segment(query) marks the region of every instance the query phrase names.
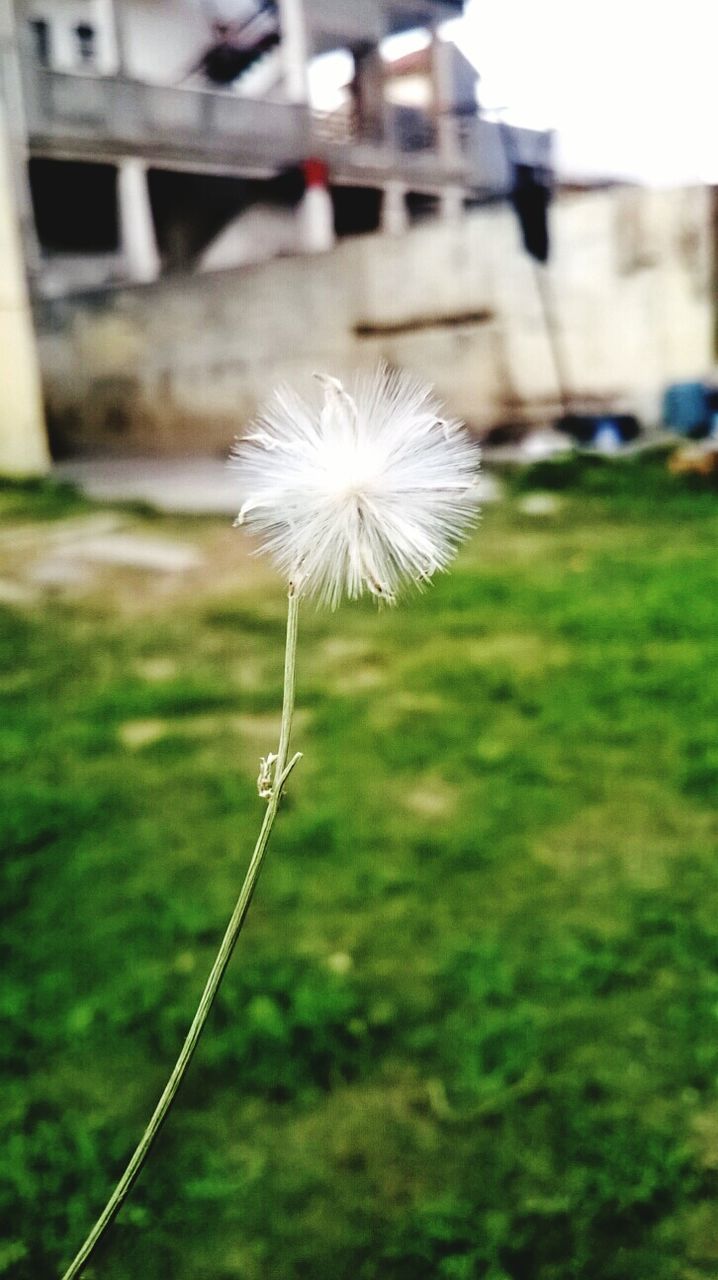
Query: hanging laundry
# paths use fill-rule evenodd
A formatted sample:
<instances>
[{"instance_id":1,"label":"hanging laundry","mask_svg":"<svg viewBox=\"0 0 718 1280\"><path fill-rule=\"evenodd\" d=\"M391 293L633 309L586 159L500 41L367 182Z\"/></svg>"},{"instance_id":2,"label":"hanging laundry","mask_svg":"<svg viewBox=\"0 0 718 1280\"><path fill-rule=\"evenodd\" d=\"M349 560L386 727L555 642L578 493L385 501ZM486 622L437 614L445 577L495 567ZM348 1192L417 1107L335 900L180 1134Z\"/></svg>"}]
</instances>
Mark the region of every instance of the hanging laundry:
<instances>
[{"instance_id":1,"label":"hanging laundry","mask_svg":"<svg viewBox=\"0 0 718 1280\"><path fill-rule=\"evenodd\" d=\"M229 87L262 56L280 42L277 8L273 0L264 0L249 19L241 25L217 19L212 24L212 42L193 66L188 74L201 73L212 86Z\"/></svg>"},{"instance_id":2,"label":"hanging laundry","mask_svg":"<svg viewBox=\"0 0 718 1280\"><path fill-rule=\"evenodd\" d=\"M552 194L551 135L510 125L502 121L499 124L499 133L507 174L507 194L518 218L525 250L538 262L544 263L548 260L550 249L548 212Z\"/></svg>"},{"instance_id":3,"label":"hanging laundry","mask_svg":"<svg viewBox=\"0 0 718 1280\"><path fill-rule=\"evenodd\" d=\"M550 249L548 222L548 211L551 199L551 186L545 170L530 164L513 162L513 184L510 199L518 217L525 249L533 258L542 263L548 260Z\"/></svg>"}]
</instances>

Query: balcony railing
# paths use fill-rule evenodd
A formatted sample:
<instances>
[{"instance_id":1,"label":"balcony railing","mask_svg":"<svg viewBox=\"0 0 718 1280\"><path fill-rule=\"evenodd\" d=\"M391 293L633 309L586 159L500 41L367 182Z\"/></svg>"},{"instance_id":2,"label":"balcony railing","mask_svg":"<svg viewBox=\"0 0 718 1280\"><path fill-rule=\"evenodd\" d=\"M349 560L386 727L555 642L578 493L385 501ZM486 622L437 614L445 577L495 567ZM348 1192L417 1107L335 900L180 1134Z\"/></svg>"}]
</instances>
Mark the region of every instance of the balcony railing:
<instances>
[{"instance_id":1,"label":"balcony railing","mask_svg":"<svg viewBox=\"0 0 718 1280\"><path fill-rule=\"evenodd\" d=\"M420 189L436 189L449 182L488 194L506 193L512 183L509 155L501 126L471 116L450 121L454 140L447 156L434 121L423 111L406 107L387 107L382 137L364 137L347 112L313 115L307 106L246 98L226 92L149 84L128 79L50 71L27 59L23 66L26 113L31 149L38 153L107 160L123 155L144 155L150 163L176 164L270 174L315 154L325 158L336 181L372 184L393 178ZM550 165L550 134L512 128L510 152L528 164Z\"/></svg>"},{"instance_id":2,"label":"balcony railing","mask_svg":"<svg viewBox=\"0 0 718 1280\"><path fill-rule=\"evenodd\" d=\"M309 110L300 105L268 102L239 97L234 94L152 84L116 77L102 77L52 71L27 61L23 68L27 124L31 147L109 157L127 152L157 157L275 168L301 160L310 152L311 122Z\"/></svg>"},{"instance_id":3,"label":"balcony railing","mask_svg":"<svg viewBox=\"0 0 718 1280\"><path fill-rule=\"evenodd\" d=\"M382 137L363 137L350 121L314 116L308 107L247 98L228 92L151 84L124 78L52 71L28 59L23 66L27 123L31 149L36 153L102 160L134 154L146 157L150 163L193 165L271 173L315 154L326 158L337 181L379 182L389 177L430 187L465 180L465 160L459 147L449 160L440 150L435 124L425 112L405 107L387 107Z\"/></svg>"}]
</instances>

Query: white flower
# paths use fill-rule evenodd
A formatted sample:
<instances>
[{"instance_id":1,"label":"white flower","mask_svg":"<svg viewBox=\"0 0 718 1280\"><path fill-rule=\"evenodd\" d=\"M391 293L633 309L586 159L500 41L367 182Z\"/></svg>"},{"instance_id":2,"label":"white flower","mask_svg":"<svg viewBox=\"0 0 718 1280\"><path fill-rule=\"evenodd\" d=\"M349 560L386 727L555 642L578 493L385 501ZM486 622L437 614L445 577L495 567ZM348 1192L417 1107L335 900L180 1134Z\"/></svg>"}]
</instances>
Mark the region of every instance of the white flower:
<instances>
[{"instance_id":1,"label":"white flower","mask_svg":"<svg viewBox=\"0 0 718 1280\"><path fill-rule=\"evenodd\" d=\"M354 599L366 591L392 602L403 582L424 583L451 561L458 542L476 520L478 501L476 480L479 450L458 423L444 420L430 389L408 374L381 368L373 375L358 377L352 398L337 379L317 374L324 393L323 405L311 405L290 389L278 390L248 434L237 443L231 458L240 471L241 508L236 524L247 523L261 538L261 550L268 551L296 591L336 607L344 593Z\"/></svg>"}]
</instances>

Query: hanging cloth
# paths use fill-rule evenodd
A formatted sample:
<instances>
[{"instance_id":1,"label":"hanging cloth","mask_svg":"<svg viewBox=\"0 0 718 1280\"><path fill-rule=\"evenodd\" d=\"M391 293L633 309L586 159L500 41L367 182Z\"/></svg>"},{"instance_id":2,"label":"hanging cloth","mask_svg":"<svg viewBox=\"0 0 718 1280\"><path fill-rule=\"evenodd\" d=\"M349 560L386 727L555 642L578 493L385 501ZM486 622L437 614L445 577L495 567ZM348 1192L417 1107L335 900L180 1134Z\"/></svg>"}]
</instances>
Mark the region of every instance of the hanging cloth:
<instances>
[{"instance_id":1,"label":"hanging cloth","mask_svg":"<svg viewBox=\"0 0 718 1280\"><path fill-rule=\"evenodd\" d=\"M542 264L548 261L550 250L548 212L552 196L552 175L549 167L535 158L531 162L525 155L526 148L522 146L521 131L501 122L499 126L501 140L509 172L510 187L509 197L518 219L524 246L529 255Z\"/></svg>"},{"instance_id":2,"label":"hanging cloth","mask_svg":"<svg viewBox=\"0 0 718 1280\"><path fill-rule=\"evenodd\" d=\"M548 222L548 211L551 198L551 188L547 181L543 170L532 165L514 162L512 166L513 172L513 184L510 199L519 220L524 247L531 256L539 262L544 263L548 260L550 249Z\"/></svg>"}]
</instances>

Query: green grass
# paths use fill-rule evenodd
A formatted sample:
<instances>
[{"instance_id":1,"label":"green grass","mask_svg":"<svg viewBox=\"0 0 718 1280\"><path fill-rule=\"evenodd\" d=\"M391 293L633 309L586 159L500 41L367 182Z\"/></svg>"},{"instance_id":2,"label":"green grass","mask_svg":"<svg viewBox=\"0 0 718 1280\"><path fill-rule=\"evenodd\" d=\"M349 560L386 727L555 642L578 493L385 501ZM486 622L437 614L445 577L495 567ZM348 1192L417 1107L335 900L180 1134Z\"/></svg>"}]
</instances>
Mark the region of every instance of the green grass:
<instances>
[{"instance_id":1,"label":"green grass","mask_svg":"<svg viewBox=\"0 0 718 1280\"><path fill-rule=\"evenodd\" d=\"M296 747L302 751L245 931L191 1072L146 1169L92 1274L115 1280L653 1280L710 1280L718 1271L718 679L718 498L671 481L655 463L588 465L520 477L508 502L491 509L452 574L396 611L350 606L333 615L305 609L301 624ZM202 585L155 596L152 580L133 579L131 608L109 580L86 595L0 611L0 793L5 853L2 864L5 1160L0 1178L0 1278L46 1280L66 1264L106 1198L155 1101L188 1023L239 886L262 809L254 788L258 757L272 747L281 692L282 588L271 576L250 586L221 559L230 536L218 522L190 521L184 530L209 556ZM0 493L5 529L86 510L74 495L25 486ZM557 514L539 519L521 513L521 494L536 483L560 491ZM152 535L182 526L154 517Z\"/></svg>"},{"instance_id":2,"label":"green grass","mask_svg":"<svg viewBox=\"0 0 718 1280\"><path fill-rule=\"evenodd\" d=\"M42 479L22 479L16 480L0 477L0 517L4 523L12 519L53 520L87 511L89 505L71 484L57 482L49 483Z\"/></svg>"}]
</instances>

